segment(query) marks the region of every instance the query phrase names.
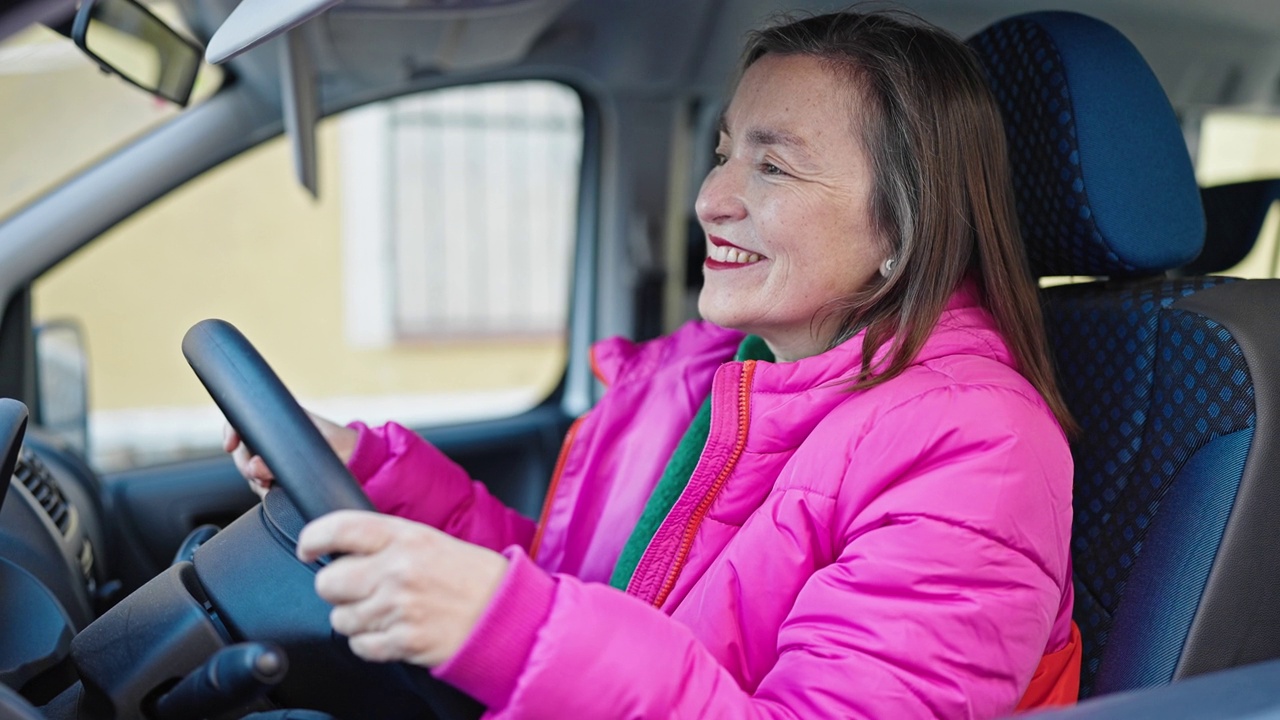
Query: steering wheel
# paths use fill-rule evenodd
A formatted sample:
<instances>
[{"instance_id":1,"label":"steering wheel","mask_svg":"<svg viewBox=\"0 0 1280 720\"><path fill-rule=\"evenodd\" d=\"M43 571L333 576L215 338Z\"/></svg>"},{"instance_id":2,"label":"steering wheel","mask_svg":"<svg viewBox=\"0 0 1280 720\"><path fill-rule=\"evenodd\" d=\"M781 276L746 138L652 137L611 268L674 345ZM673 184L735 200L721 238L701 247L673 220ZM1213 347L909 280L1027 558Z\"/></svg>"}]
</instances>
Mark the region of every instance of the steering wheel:
<instances>
[{"instance_id":1,"label":"steering wheel","mask_svg":"<svg viewBox=\"0 0 1280 720\"><path fill-rule=\"evenodd\" d=\"M342 509L376 510L304 411L258 352L234 326L222 320L210 319L199 322L187 332L182 342L182 350L191 367L247 446L261 455L276 476L278 482L306 520L313 520L329 512Z\"/></svg>"},{"instance_id":2,"label":"steering wheel","mask_svg":"<svg viewBox=\"0 0 1280 720\"><path fill-rule=\"evenodd\" d=\"M349 708L362 704L366 713L384 703L404 707L404 696L393 702L386 692L391 685L418 700L420 716L423 703L441 719L458 720L478 717L484 709L474 699L431 677L424 668L401 663L376 664L359 660L328 624L328 606L314 594L315 565L304 565L291 555L303 522L340 509L374 510L372 504L301 407L257 351L235 327L223 320L207 319L191 327L181 345L188 362L243 441L267 462L286 498L274 487L263 504L209 539L192 557L195 571L216 611L232 632L247 639L272 640L290 652L291 675L313 673L317 679L288 677L276 692L287 706L324 696ZM351 685L339 694L332 687L335 678ZM359 699L360 692L377 695ZM321 704L318 708L344 714Z\"/></svg>"}]
</instances>

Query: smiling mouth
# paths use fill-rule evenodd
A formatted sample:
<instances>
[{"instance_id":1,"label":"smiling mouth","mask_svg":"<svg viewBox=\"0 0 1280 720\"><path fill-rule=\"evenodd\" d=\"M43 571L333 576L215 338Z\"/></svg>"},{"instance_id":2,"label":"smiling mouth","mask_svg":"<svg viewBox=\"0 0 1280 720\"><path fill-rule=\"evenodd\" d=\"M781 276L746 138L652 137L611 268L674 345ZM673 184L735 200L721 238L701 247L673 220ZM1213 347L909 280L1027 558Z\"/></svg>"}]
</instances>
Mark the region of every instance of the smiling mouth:
<instances>
[{"instance_id":1,"label":"smiling mouth","mask_svg":"<svg viewBox=\"0 0 1280 720\"><path fill-rule=\"evenodd\" d=\"M762 258L759 254L748 252L737 248L724 246L718 246L712 245L708 251L708 258L722 263L739 264L750 264L758 261Z\"/></svg>"},{"instance_id":2,"label":"smiling mouth","mask_svg":"<svg viewBox=\"0 0 1280 720\"><path fill-rule=\"evenodd\" d=\"M706 262L706 267L717 269L746 266L758 262L764 258L760 254L748 251L733 245L719 237L710 236Z\"/></svg>"}]
</instances>

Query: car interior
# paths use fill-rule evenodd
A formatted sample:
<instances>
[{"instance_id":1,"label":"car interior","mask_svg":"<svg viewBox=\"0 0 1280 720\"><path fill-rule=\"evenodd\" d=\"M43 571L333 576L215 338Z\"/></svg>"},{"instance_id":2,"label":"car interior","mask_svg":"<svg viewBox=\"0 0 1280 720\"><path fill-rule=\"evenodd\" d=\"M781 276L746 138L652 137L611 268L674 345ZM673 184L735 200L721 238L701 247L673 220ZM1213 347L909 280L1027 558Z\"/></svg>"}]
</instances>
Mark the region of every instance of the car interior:
<instances>
[{"instance_id":1,"label":"car interior","mask_svg":"<svg viewBox=\"0 0 1280 720\"><path fill-rule=\"evenodd\" d=\"M529 195L521 204L564 206L563 251L516 255L509 276L497 260L448 258L428 232L395 234L383 272L401 282L392 301L481 283L488 298L555 267L565 307L543 334L562 359L518 409L406 421L522 514L537 518L566 431L599 395L586 348L611 334L649 339L692 317L705 242L691 212L746 33L780 11L827 12L847 5L809 0L594 1L588 0L172 0L18 0L0 9L0 98L6 97L5 62L35 63L31 46L3 44L37 26L120 93L147 99L150 126L90 155L7 208L0 194L0 483L0 718L476 718L484 709L418 667L360 661L328 625L328 607L313 593L315 566L297 562L292 552L303 523L332 510L370 505L301 409L320 406L289 349L341 307L308 305L291 341L259 340L275 310L255 299L243 321L181 317L165 361L200 391L203 411L217 420L203 450L119 463L101 452L107 437L88 402L114 366L87 363L107 340L46 316L48 278L128 242L116 232L276 141L272 181L218 185L234 206L249 207L268 185L313 205L336 193L346 202L376 181L342 176L374 160L366 135L421 120L372 175L385 178L412 164L444 177L435 199L404 201L389 226L467 202L451 187L466 163L498 163L505 150L449 166L451 147L472 142L442 123L450 111L472 126L501 125L519 136L574 127L581 142L560 162L547 150L530 162L535 178L563 171L567 190ZM1059 381L1082 432L1072 443L1075 472L1072 554L1076 620L1085 642L1080 704L1043 717L1254 717L1280 711L1280 448L1273 442L1280 406L1280 304L1275 229L1280 173L1206 185L1195 154L1211 111L1280 113L1280 15L1269 1L1163 3L1158 0L907 0L898 5L963 37L981 61L1004 118L1021 231L1041 294ZM510 107L543 100L408 103L385 115L358 114L382 103L533 80L568 88L574 115L509 119ZM402 354L432 344L460 354L475 314L398 316L389 326ZM281 486L259 504L220 447L222 415L277 473ZM369 251L335 254L331 268L303 264L318 246L274 227L284 264L301 279L326 272L350 284ZM235 237L201 255L149 249L143 274L181 277L185 264L221 268ZM6 106L5 115L76 114L69 127L107 123L104 100L86 93L59 107ZM159 62L143 67L109 37L145 25ZM531 315L512 315L508 357L532 366ZM260 283L218 271L209 286L222 295L253 294ZM502 226L517 244L490 246L491 257L515 254L535 211ZM204 221L177 216L151 247L167 248ZM242 217L249 262L277 251ZM131 441L153 433L142 413L115 412ZM122 335L126 365L142 364L151 346ZM181 300L139 287L136 308L180 304ZM79 283L92 301L108 305L106 275ZM1242 261L1267 254L1272 275L1238 273ZM404 266L420 256L440 274L409 277ZM161 322L121 312L121 329ZM379 332L368 316L347 338ZM462 386L437 365L411 366ZM279 304L295 290L282 273Z\"/></svg>"}]
</instances>

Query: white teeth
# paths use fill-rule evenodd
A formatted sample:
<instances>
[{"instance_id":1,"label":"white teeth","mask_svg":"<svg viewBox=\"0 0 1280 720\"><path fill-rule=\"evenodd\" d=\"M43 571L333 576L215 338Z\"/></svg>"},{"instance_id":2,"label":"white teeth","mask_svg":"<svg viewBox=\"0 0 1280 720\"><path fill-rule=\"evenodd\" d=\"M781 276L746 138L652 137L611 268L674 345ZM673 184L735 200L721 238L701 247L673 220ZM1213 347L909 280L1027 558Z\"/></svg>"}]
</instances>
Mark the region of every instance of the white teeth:
<instances>
[{"instance_id":1,"label":"white teeth","mask_svg":"<svg viewBox=\"0 0 1280 720\"><path fill-rule=\"evenodd\" d=\"M749 252L735 248L724 246L718 246L712 245L709 249L709 256L714 260L721 262L740 264L747 264L758 262L762 257L758 254Z\"/></svg>"}]
</instances>

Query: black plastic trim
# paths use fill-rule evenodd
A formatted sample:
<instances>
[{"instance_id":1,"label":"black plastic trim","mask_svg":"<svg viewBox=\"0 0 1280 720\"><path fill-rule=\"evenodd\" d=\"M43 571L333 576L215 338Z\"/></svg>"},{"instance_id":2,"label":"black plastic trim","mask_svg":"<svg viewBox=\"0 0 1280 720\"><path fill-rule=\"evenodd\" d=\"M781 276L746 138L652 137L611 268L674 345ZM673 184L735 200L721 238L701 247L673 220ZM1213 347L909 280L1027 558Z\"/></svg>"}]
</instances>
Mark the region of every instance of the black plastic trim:
<instances>
[{"instance_id":1,"label":"black plastic trim","mask_svg":"<svg viewBox=\"0 0 1280 720\"><path fill-rule=\"evenodd\" d=\"M31 319L31 304L29 286L24 286L6 301L0 323L0 396L19 400L31 407L35 407L36 385L33 329ZM38 414L32 420L38 424L39 420Z\"/></svg>"},{"instance_id":2,"label":"black plastic trim","mask_svg":"<svg viewBox=\"0 0 1280 720\"><path fill-rule=\"evenodd\" d=\"M43 672L55 666L67 656L74 632L71 620L62 606L49 590L36 578L16 564L0 557L0 616L6 620L4 631L0 633L0 684L19 688Z\"/></svg>"},{"instance_id":3,"label":"black plastic trim","mask_svg":"<svg viewBox=\"0 0 1280 720\"><path fill-rule=\"evenodd\" d=\"M171 567L114 607L74 638L71 648L72 658L84 686L83 707L94 717L136 717L146 698L162 686L182 678L228 642L225 631L206 610L207 598L202 594L192 563L182 563Z\"/></svg>"}]
</instances>

